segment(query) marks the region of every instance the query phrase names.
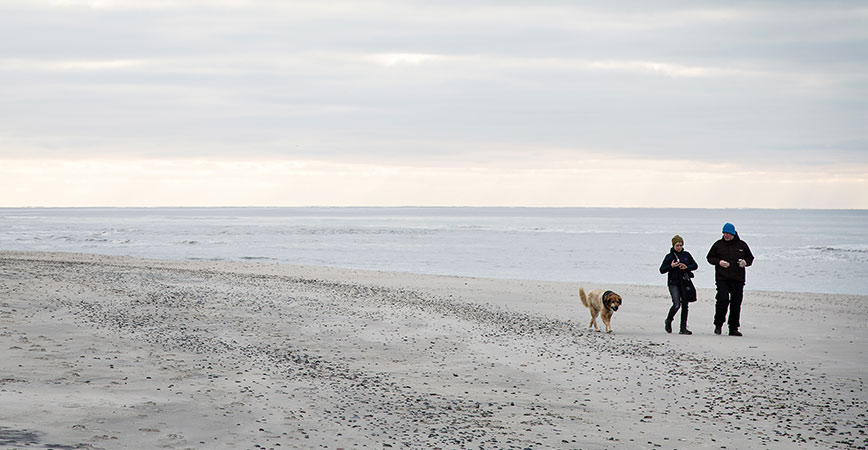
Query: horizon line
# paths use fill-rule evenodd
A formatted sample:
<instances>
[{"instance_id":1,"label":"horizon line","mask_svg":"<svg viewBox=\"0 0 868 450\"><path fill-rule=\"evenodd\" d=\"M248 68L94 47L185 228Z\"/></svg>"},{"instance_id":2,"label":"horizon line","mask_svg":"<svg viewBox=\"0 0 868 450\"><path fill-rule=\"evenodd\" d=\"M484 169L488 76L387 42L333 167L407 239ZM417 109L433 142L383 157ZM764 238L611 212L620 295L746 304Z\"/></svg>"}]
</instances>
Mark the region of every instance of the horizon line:
<instances>
[{"instance_id":1,"label":"horizon line","mask_svg":"<svg viewBox=\"0 0 868 450\"><path fill-rule=\"evenodd\" d=\"M293 205L222 205L218 206L194 205L129 206L50 206L38 205L36 206L0 206L0 209L252 209L256 208L267 209L325 209L329 208L338 209L364 208L391 209L421 209L425 208L436 209L637 209L660 210L674 209L681 210L761 210L794 211L863 211L868 212L867 208L822 208L764 207L670 207L648 206L530 206L518 205L514 206L496 205Z\"/></svg>"}]
</instances>

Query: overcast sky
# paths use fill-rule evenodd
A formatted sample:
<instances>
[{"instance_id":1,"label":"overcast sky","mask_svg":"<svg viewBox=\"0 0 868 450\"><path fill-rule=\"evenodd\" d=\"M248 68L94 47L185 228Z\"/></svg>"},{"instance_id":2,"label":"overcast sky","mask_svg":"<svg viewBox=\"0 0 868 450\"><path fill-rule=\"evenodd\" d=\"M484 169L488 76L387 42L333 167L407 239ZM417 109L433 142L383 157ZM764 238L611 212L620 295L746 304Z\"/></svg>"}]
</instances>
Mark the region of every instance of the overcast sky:
<instances>
[{"instance_id":1,"label":"overcast sky","mask_svg":"<svg viewBox=\"0 0 868 450\"><path fill-rule=\"evenodd\" d=\"M861 1L630 1L614 2L487 0L436 1L0 0L0 206L319 205L473 205L830 208L868 208L868 3Z\"/></svg>"}]
</instances>

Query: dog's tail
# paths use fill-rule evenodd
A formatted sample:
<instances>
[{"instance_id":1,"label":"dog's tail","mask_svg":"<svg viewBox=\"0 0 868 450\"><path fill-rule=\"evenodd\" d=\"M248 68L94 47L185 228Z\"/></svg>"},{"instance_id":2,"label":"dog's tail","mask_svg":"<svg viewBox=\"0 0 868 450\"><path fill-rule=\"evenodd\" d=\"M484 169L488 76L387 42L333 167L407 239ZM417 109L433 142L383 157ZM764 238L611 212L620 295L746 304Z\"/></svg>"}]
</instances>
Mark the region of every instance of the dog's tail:
<instances>
[{"instance_id":1,"label":"dog's tail","mask_svg":"<svg viewBox=\"0 0 868 450\"><path fill-rule=\"evenodd\" d=\"M590 307L584 290L581 286L579 290L580 298L582 303L586 308Z\"/></svg>"}]
</instances>

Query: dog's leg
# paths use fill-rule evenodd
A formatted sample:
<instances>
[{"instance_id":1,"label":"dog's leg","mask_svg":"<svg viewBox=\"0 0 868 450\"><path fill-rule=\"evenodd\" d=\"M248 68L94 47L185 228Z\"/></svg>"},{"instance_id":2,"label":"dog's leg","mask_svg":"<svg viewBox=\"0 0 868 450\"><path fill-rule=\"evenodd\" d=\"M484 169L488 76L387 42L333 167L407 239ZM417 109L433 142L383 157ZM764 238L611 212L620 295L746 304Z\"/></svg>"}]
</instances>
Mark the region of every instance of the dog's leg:
<instances>
[{"instance_id":1,"label":"dog's leg","mask_svg":"<svg viewBox=\"0 0 868 450\"><path fill-rule=\"evenodd\" d=\"M606 328L607 333L612 333L613 331L611 327L611 313L607 314L608 311L604 311L601 315L602 320Z\"/></svg>"},{"instance_id":2,"label":"dog's leg","mask_svg":"<svg viewBox=\"0 0 868 450\"><path fill-rule=\"evenodd\" d=\"M597 316L599 312L594 308L592 306L590 309L591 319L591 321L589 327L589 329L595 329L596 331L600 331L599 327L597 323Z\"/></svg>"}]
</instances>

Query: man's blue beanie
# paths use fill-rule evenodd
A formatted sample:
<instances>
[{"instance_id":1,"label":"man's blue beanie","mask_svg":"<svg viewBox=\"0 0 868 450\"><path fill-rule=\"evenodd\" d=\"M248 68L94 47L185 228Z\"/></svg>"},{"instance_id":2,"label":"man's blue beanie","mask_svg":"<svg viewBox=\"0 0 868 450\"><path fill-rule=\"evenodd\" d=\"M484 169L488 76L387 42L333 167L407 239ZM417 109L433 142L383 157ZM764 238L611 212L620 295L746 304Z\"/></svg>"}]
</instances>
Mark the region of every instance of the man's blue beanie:
<instances>
[{"instance_id":1,"label":"man's blue beanie","mask_svg":"<svg viewBox=\"0 0 868 450\"><path fill-rule=\"evenodd\" d=\"M731 223L725 223L722 230L723 233L728 233L737 236L737 233L735 228L733 224Z\"/></svg>"}]
</instances>

